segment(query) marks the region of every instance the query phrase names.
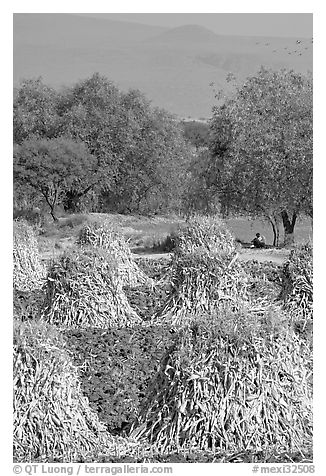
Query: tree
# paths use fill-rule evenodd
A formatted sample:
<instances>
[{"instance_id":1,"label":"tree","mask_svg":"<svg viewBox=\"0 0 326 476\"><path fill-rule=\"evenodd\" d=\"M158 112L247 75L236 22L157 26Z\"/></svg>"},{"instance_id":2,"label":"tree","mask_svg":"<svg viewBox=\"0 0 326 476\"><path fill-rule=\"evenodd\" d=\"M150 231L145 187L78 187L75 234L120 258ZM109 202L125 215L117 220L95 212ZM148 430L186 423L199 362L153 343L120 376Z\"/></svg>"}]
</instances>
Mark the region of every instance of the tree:
<instances>
[{"instance_id":1,"label":"tree","mask_svg":"<svg viewBox=\"0 0 326 476\"><path fill-rule=\"evenodd\" d=\"M13 131L14 143L20 144L26 139L32 136L36 136L44 138L52 138L58 136L60 130L62 130L60 118L57 111L59 96L57 92L52 88L44 84L41 78L36 79L31 79L22 81L14 96L13 119Z\"/></svg>"},{"instance_id":2,"label":"tree","mask_svg":"<svg viewBox=\"0 0 326 476\"><path fill-rule=\"evenodd\" d=\"M29 139L33 142L38 138L56 138L63 137L79 143L83 143L96 162L98 185L96 189L96 202L97 210L123 213L128 212L147 213L179 206L184 180L182 179L189 156L190 147L183 138L182 131L174 117L163 110L152 107L150 103L139 90L131 90L126 93L122 92L110 81L105 77L96 73L90 77L62 90L57 93L47 87L39 80L32 82L25 82L18 91L15 106L15 143L22 145ZM95 186L88 185L84 188L71 186L60 193L61 203L67 211L76 211L80 198L85 196L89 189L95 190Z\"/></svg>"},{"instance_id":3,"label":"tree","mask_svg":"<svg viewBox=\"0 0 326 476\"><path fill-rule=\"evenodd\" d=\"M244 212L254 217L263 217L272 224L274 235L274 245L277 240L279 222L283 222L285 243L291 242L294 237L294 229L298 216L302 213L312 216L313 133L312 128L312 79L310 75L306 76L290 71L271 71L262 68L257 75L248 79L242 87L238 87L233 97L213 109L213 116L210 124L212 137L211 146L212 161L206 171L212 178L212 190L218 194L224 212Z\"/></svg>"},{"instance_id":4,"label":"tree","mask_svg":"<svg viewBox=\"0 0 326 476\"><path fill-rule=\"evenodd\" d=\"M99 163L107 173L100 178L102 186L99 195L101 210L106 211L146 213L171 206L180 191L181 175L189 149L182 136L182 132L173 117L163 110L152 107L150 103L139 90L131 90L126 93L121 92L106 78L96 73L90 78L82 81L63 92L59 111L64 123L64 128L67 134L86 143L91 153L97 157Z\"/></svg>"},{"instance_id":5,"label":"tree","mask_svg":"<svg viewBox=\"0 0 326 476\"><path fill-rule=\"evenodd\" d=\"M42 139L35 137L26 140L20 145L16 145L14 149L14 178L16 182L26 189L26 185L37 191L43 197L50 209L51 216L55 222L57 220L56 211L57 205L63 201L67 194L82 196L89 192L96 184L98 180L96 165L96 160L88 151L84 144L76 142L66 138Z\"/></svg>"},{"instance_id":6,"label":"tree","mask_svg":"<svg viewBox=\"0 0 326 476\"><path fill-rule=\"evenodd\" d=\"M205 122L201 122L193 120L191 121L181 121L181 125L184 131L184 136L197 150L208 147L209 143L209 125Z\"/></svg>"}]
</instances>

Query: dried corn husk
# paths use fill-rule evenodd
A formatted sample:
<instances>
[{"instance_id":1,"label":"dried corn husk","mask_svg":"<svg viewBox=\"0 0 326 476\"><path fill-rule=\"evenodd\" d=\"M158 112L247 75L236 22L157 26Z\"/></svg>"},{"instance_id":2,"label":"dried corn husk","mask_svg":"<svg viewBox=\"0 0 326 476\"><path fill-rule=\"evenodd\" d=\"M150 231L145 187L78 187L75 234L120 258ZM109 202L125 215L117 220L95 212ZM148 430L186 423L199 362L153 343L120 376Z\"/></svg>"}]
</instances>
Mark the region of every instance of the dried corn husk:
<instances>
[{"instance_id":1,"label":"dried corn husk","mask_svg":"<svg viewBox=\"0 0 326 476\"><path fill-rule=\"evenodd\" d=\"M45 269L41 262L38 249L37 241L32 227L22 220L14 222L13 247L13 281L14 289L21 291L29 291L43 287L42 286L46 273Z\"/></svg>"},{"instance_id":2,"label":"dried corn husk","mask_svg":"<svg viewBox=\"0 0 326 476\"><path fill-rule=\"evenodd\" d=\"M164 357L131 435L136 438L146 437L157 450L163 452L179 449L220 450L232 452L266 450L272 447L278 451L293 451L312 444L312 358L307 344L290 332L269 335L267 327L253 331L251 323L247 326L245 314L241 322L231 320L224 329L225 315L223 320L221 316L192 321L190 325L180 330L177 341Z\"/></svg>"},{"instance_id":3,"label":"dried corn husk","mask_svg":"<svg viewBox=\"0 0 326 476\"><path fill-rule=\"evenodd\" d=\"M288 311L295 320L300 319L312 319L313 315L313 259L312 246L308 244L292 250L289 258L283 266L282 275L282 296L286 310Z\"/></svg>"},{"instance_id":4,"label":"dried corn husk","mask_svg":"<svg viewBox=\"0 0 326 476\"><path fill-rule=\"evenodd\" d=\"M138 266L133 260L130 249L124 238L116 231L107 225L100 223L94 222L83 227L79 235L78 244L85 246L89 246L100 247L113 255L117 263L119 274L124 285L131 286L135 286L139 284L155 284Z\"/></svg>"},{"instance_id":5,"label":"dried corn husk","mask_svg":"<svg viewBox=\"0 0 326 476\"><path fill-rule=\"evenodd\" d=\"M188 220L186 226L181 227L175 237L176 247L184 252L192 252L199 249L214 253L230 255L236 251L235 242L232 235L226 226L220 218L216 216L194 216Z\"/></svg>"},{"instance_id":6,"label":"dried corn husk","mask_svg":"<svg viewBox=\"0 0 326 476\"><path fill-rule=\"evenodd\" d=\"M175 253L172 265L172 291L164 306L153 319L154 321L169 320L175 325L179 325L185 322L186 316L194 316L221 306L236 308L240 306L247 294L247 276L237 258L237 253L221 254L200 249L189 252L183 252L179 250Z\"/></svg>"},{"instance_id":7,"label":"dried corn husk","mask_svg":"<svg viewBox=\"0 0 326 476\"><path fill-rule=\"evenodd\" d=\"M83 248L66 253L57 261L53 262L48 273L45 289L45 297L43 313L44 319L49 323L64 327L101 327L105 328L130 326L141 323L141 319L130 306L122 287L121 278L116 264L111 255L101 249Z\"/></svg>"},{"instance_id":8,"label":"dried corn husk","mask_svg":"<svg viewBox=\"0 0 326 476\"><path fill-rule=\"evenodd\" d=\"M13 364L14 376L14 461L32 462L49 460L70 462L91 453L112 447L114 443L113 438L106 433L104 425L100 423L97 416L90 408L87 399L83 396L78 379L77 370L72 364L69 355L62 348L64 344L63 340L54 328L44 323L34 321L33 323L16 323L14 329L14 360Z\"/></svg>"}]
</instances>

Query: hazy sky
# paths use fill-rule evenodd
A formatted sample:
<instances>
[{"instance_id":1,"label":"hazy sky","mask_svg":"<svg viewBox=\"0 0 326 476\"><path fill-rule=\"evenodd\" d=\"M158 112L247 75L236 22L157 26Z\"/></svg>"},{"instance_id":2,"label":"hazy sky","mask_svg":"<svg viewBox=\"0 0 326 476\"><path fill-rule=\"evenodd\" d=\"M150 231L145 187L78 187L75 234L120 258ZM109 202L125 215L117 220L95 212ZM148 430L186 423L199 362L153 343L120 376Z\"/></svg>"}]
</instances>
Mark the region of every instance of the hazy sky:
<instances>
[{"instance_id":1,"label":"hazy sky","mask_svg":"<svg viewBox=\"0 0 326 476\"><path fill-rule=\"evenodd\" d=\"M115 20L137 22L146 24L163 26L168 27L174 27L186 24L196 24L204 26L218 33L222 34L252 36L273 36L296 37L313 37L313 15L308 13L104 13L100 14L96 13L88 13L87 16L95 16Z\"/></svg>"}]
</instances>

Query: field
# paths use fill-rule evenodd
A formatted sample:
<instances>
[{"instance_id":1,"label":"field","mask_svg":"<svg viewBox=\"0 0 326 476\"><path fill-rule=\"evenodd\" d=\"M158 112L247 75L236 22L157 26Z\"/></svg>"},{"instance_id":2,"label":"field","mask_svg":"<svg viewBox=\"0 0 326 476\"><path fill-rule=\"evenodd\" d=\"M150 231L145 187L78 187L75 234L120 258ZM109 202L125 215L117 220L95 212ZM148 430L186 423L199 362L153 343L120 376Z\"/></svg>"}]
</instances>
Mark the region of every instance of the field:
<instances>
[{"instance_id":1,"label":"field","mask_svg":"<svg viewBox=\"0 0 326 476\"><path fill-rule=\"evenodd\" d=\"M48 224L38 239L40 251L42 259L47 260L59 255L65 250L74 247L76 238L84 223L98 221L115 226L128 242L136 257L141 256L153 259L169 259L170 255L166 252L170 250L165 247L166 238L177 230L178 226L184 221L177 217L154 217L132 216L93 213L86 215L73 215L61 219L59 225ZM235 238L248 245L258 231L265 236L268 244L273 242L271 228L267 223L257 220L250 220L246 218L235 218L226 220L227 225ZM246 260L271 261L277 264L282 264L289 254L289 250L272 248L264 250L249 249L242 247L240 255L240 259ZM305 243L312 238L312 228L310 219L301 219L296 226L296 242L300 244Z\"/></svg>"},{"instance_id":2,"label":"field","mask_svg":"<svg viewBox=\"0 0 326 476\"><path fill-rule=\"evenodd\" d=\"M57 224L44 224L35 228L22 221L14 223L14 380L14 461L19 462L277 462L312 463L312 247L307 245L311 231L307 222L298 224L299 245L293 249L243 250L235 238L247 243L258 230L269 239L268 230L260 223L237 219L224 223L217 218L196 217L186 224L176 217L154 217L90 214L62 217Z\"/></svg>"},{"instance_id":3,"label":"field","mask_svg":"<svg viewBox=\"0 0 326 476\"><path fill-rule=\"evenodd\" d=\"M273 244L273 236L271 227L268 223L257 220L249 220L246 218L234 218L226 220L226 224L232 231L235 237L240 239L245 242L249 243L254 237L256 232L259 232L265 236L268 244ZM295 238L297 243L306 243L311 238L313 233L311 220L307 218L303 218L298 221L295 231ZM282 228L280 228L281 234L281 241L282 239Z\"/></svg>"}]
</instances>

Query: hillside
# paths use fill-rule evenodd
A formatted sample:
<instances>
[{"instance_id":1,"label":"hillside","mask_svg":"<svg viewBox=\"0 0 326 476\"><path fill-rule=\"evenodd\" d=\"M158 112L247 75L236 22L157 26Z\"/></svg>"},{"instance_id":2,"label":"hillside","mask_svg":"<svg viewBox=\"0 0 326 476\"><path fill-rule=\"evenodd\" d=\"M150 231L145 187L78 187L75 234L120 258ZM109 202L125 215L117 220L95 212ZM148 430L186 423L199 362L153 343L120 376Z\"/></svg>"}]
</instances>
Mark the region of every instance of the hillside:
<instances>
[{"instance_id":1,"label":"hillside","mask_svg":"<svg viewBox=\"0 0 326 476\"><path fill-rule=\"evenodd\" d=\"M312 69L312 44L310 39L239 37L217 35L208 29L195 25L188 25L170 29L159 27L87 17L69 14L14 14L14 86L18 86L20 79L42 76L44 81L56 87L71 83L97 72L105 75L115 82L122 89L137 88L144 92L156 105L163 107L182 117L209 117L214 99L213 82L215 90L226 86L225 78L230 71L240 79L252 74L262 65L278 69L284 67L303 72Z\"/></svg>"}]
</instances>

